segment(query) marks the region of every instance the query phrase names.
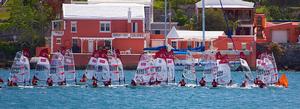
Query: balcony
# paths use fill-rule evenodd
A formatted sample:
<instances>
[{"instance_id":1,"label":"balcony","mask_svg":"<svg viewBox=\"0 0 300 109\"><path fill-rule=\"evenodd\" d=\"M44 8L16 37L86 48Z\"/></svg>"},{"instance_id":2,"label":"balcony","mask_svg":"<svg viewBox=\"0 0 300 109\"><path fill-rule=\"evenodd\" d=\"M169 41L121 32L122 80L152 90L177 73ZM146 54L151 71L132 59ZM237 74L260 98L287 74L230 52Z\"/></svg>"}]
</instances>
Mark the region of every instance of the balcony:
<instances>
[{"instance_id":1,"label":"balcony","mask_svg":"<svg viewBox=\"0 0 300 109\"><path fill-rule=\"evenodd\" d=\"M52 31L52 36L63 36L64 35L64 31Z\"/></svg>"},{"instance_id":2,"label":"balcony","mask_svg":"<svg viewBox=\"0 0 300 109\"><path fill-rule=\"evenodd\" d=\"M151 35L148 33L112 33L112 37L115 38L145 38Z\"/></svg>"}]
</instances>

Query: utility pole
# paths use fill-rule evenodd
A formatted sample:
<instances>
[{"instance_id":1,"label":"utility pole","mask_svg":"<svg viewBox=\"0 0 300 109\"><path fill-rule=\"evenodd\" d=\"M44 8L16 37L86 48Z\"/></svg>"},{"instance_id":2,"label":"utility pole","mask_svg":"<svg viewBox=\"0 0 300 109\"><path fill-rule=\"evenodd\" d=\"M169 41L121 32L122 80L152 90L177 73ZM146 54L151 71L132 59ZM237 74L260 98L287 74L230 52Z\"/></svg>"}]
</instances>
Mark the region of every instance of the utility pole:
<instances>
[{"instance_id":1,"label":"utility pole","mask_svg":"<svg viewBox=\"0 0 300 109\"><path fill-rule=\"evenodd\" d=\"M203 38L202 45L204 48L204 52L205 50L205 0L202 0L202 32Z\"/></svg>"},{"instance_id":2,"label":"utility pole","mask_svg":"<svg viewBox=\"0 0 300 109\"><path fill-rule=\"evenodd\" d=\"M165 42L165 46L167 46L167 41L168 43L167 38L167 17L168 19L167 14L167 0L164 0L165 10L165 14L164 18L165 16L164 21L164 28Z\"/></svg>"}]
</instances>

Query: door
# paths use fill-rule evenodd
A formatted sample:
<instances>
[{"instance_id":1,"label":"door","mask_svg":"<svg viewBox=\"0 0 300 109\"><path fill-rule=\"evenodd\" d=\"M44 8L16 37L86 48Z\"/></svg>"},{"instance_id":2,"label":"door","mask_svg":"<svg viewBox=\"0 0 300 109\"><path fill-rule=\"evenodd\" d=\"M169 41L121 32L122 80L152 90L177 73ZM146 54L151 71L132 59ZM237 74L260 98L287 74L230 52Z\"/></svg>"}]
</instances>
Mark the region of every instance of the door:
<instances>
[{"instance_id":1,"label":"door","mask_svg":"<svg viewBox=\"0 0 300 109\"><path fill-rule=\"evenodd\" d=\"M94 51L94 41L92 40L88 40L88 52L90 52L90 53Z\"/></svg>"},{"instance_id":2,"label":"door","mask_svg":"<svg viewBox=\"0 0 300 109\"><path fill-rule=\"evenodd\" d=\"M287 43L288 39L288 34L287 30L273 30L272 33L272 42L283 43Z\"/></svg>"}]
</instances>

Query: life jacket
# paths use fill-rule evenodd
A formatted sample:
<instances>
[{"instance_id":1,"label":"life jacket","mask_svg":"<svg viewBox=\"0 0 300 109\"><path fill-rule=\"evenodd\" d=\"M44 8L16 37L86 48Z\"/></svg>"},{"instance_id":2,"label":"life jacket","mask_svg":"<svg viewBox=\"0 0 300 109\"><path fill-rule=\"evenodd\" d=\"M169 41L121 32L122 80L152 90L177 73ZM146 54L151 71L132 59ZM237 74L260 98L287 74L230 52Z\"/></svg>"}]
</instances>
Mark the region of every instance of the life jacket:
<instances>
[{"instance_id":1,"label":"life jacket","mask_svg":"<svg viewBox=\"0 0 300 109\"><path fill-rule=\"evenodd\" d=\"M97 87L98 85L97 86L97 81L95 79L92 84L94 86L92 87Z\"/></svg>"},{"instance_id":2,"label":"life jacket","mask_svg":"<svg viewBox=\"0 0 300 109\"><path fill-rule=\"evenodd\" d=\"M2 78L0 78L0 83L3 83L4 82Z\"/></svg>"},{"instance_id":3,"label":"life jacket","mask_svg":"<svg viewBox=\"0 0 300 109\"><path fill-rule=\"evenodd\" d=\"M213 87L217 87L218 83L214 80L213 79L212 85Z\"/></svg>"},{"instance_id":4,"label":"life jacket","mask_svg":"<svg viewBox=\"0 0 300 109\"><path fill-rule=\"evenodd\" d=\"M240 87L246 87L246 81L244 81L241 85Z\"/></svg>"},{"instance_id":5,"label":"life jacket","mask_svg":"<svg viewBox=\"0 0 300 109\"><path fill-rule=\"evenodd\" d=\"M48 78L47 81L48 86L53 86L53 80L50 78Z\"/></svg>"},{"instance_id":6,"label":"life jacket","mask_svg":"<svg viewBox=\"0 0 300 109\"><path fill-rule=\"evenodd\" d=\"M131 84L132 86L136 86L137 85L135 81L133 80L132 79Z\"/></svg>"},{"instance_id":7,"label":"life jacket","mask_svg":"<svg viewBox=\"0 0 300 109\"><path fill-rule=\"evenodd\" d=\"M32 80L32 84L33 86L37 85L38 79L34 76Z\"/></svg>"},{"instance_id":8,"label":"life jacket","mask_svg":"<svg viewBox=\"0 0 300 109\"><path fill-rule=\"evenodd\" d=\"M205 86L206 82L203 78L199 81L199 83L201 86Z\"/></svg>"},{"instance_id":9,"label":"life jacket","mask_svg":"<svg viewBox=\"0 0 300 109\"><path fill-rule=\"evenodd\" d=\"M185 86L186 84L184 80L181 80L179 83L180 86Z\"/></svg>"},{"instance_id":10,"label":"life jacket","mask_svg":"<svg viewBox=\"0 0 300 109\"><path fill-rule=\"evenodd\" d=\"M85 74L84 73L80 81L81 82L86 82L87 80L87 78Z\"/></svg>"}]
</instances>

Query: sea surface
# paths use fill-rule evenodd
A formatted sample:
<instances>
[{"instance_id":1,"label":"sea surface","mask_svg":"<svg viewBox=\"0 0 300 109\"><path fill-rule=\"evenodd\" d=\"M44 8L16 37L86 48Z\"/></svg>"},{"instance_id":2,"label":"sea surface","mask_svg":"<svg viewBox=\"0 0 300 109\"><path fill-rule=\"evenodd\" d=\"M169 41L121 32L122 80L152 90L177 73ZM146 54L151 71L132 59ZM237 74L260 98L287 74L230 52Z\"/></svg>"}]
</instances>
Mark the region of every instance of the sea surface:
<instances>
[{"instance_id":1,"label":"sea surface","mask_svg":"<svg viewBox=\"0 0 300 109\"><path fill-rule=\"evenodd\" d=\"M45 87L41 88L26 87L22 88L10 88L4 87L0 88L0 109L18 109L22 108L29 109L94 109L161 109L228 109L299 109L300 103L300 72L283 72L286 73L289 80L289 88L271 87L262 89L260 88L245 88L233 87L229 88L223 87L216 88L204 87L179 87L174 85L166 86L140 87L132 87L118 86L94 88L82 86L75 86L53 87L49 88ZM234 82L241 83L243 75L241 72L233 72L232 75ZM125 71L127 83L129 83L135 71ZM0 78L7 78L9 74L9 70L0 70ZM178 82L181 77L181 72L176 72L177 77L176 82ZM83 71L77 71L80 78ZM201 76L201 72L197 72L199 79Z\"/></svg>"}]
</instances>

